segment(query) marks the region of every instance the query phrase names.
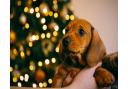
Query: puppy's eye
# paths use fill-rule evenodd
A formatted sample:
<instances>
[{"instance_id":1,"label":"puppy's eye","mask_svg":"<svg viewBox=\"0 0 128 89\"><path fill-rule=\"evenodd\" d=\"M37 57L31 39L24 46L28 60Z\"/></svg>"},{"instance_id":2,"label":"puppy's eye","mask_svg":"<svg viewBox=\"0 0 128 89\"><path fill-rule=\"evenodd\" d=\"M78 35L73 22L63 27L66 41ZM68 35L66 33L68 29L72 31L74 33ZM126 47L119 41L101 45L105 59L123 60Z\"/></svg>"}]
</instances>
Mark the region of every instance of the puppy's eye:
<instances>
[{"instance_id":1,"label":"puppy's eye","mask_svg":"<svg viewBox=\"0 0 128 89\"><path fill-rule=\"evenodd\" d=\"M78 30L79 35L82 36L86 33L85 32L82 28Z\"/></svg>"}]
</instances>

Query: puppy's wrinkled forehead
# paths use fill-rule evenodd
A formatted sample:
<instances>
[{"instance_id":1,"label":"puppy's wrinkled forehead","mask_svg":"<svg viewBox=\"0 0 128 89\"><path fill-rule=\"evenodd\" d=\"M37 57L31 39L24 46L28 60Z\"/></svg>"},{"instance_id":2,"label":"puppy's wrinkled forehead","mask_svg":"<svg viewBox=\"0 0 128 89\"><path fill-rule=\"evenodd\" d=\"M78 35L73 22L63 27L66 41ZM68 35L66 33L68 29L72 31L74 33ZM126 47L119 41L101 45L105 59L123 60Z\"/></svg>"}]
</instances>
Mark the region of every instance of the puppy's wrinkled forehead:
<instances>
[{"instance_id":1,"label":"puppy's wrinkled forehead","mask_svg":"<svg viewBox=\"0 0 128 89\"><path fill-rule=\"evenodd\" d=\"M66 30L72 30L76 29L83 28L87 33L90 32L92 26L91 25L88 21L81 19L75 19L75 20L71 22L66 26Z\"/></svg>"}]
</instances>

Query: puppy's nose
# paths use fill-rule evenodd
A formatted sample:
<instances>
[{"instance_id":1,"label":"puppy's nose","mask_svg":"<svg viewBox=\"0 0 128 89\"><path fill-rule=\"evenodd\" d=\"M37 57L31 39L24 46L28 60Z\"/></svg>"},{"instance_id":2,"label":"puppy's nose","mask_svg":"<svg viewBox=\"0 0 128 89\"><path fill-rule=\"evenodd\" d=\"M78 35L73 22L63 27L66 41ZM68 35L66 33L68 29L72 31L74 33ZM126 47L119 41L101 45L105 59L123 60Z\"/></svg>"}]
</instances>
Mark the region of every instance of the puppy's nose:
<instances>
[{"instance_id":1,"label":"puppy's nose","mask_svg":"<svg viewBox=\"0 0 128 89\"><path fill-rule=\"evenodd\" d=\"M69 37L65 37L62 42L63 46L66 47L69 45L70 41Z\"/></svg>"}]
</instances>

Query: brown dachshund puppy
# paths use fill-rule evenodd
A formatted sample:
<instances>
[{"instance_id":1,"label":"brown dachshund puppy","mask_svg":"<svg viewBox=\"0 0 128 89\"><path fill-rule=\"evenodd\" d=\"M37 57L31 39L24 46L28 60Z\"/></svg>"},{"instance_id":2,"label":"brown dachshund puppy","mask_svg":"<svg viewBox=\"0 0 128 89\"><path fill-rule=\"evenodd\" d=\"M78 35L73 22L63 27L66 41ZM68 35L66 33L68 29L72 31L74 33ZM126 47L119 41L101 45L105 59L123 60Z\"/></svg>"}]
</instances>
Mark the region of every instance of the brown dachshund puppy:
<instances>
[{"instance_id":1,"label":"brown dachshund puppy","mask_svg":"<svg viewBox=\"0 0 128 89\"><path fill-rule=\"evenodd\" d=\"M93 28L91 24L85 20L81 19L77 19L68 24L66 28L65 27L66 33L62 39L62 40L60 43L60 51L62 58L62 63L57 69L55 76L53 80L53 87L63 87L68 85L72 82L74 78L81 69L87 67L91 67L95 66L98 62L102 61L102 59L106 54L105 46L104 45L97 31ZM95 73L94 76L96 80L98 86L101 87L106 87L112 84L114 80L114 78L112 74L108 71L105 69L101 67L100 67L98 68L97 68Z\"/></svg>"}]
</instances>

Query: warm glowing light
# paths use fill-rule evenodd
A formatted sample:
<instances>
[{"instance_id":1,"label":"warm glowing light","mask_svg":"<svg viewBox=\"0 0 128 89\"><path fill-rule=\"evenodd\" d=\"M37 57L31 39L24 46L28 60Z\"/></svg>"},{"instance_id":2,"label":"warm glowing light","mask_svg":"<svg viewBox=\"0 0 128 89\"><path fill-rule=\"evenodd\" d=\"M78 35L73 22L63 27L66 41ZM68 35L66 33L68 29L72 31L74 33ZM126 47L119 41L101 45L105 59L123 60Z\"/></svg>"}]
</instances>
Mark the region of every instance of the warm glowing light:
<instances>
[{"instance_id":1,"label":"warm glowing light","mask_svg":"<svg viewBox=\"0 0 128 89\"><path fill-rule=\"evenodd\" d=\"M51 10L49 13L49 16L52 16L53 14L53 12Z\"/></svg>"},{"instance_id":2,"label":"warm glowing light","mask_svg":"<svg viewBox=\"0 0 128 89\"><path fill-rule=\"evenodd\" d=\"M57 0L53 0L53 4L57 4Z\"/></svg>"},{"instance_id":3,"label":"warm glowing light","mask_svg":"<svg viewBox=\"0 0 128 89\"><path fill-rule=\"evenodd\" d=\"M46 59L45 62L46 66L47 65L50 63L49 59Z\"/></svg>"},{"instance_id":4,"label":"warm glowing light","mask_svg":"<svg viewBox=\"0 0 128 89\"><path fill-rule=\"evenodd\" d=\"M25 56L25 54L22 50L20 53L21 58L24 58Z\"/></svg>"},{"instance_id":5,"label":"warm glowing light","mask_svg":"<svg viewBox=\"0 0 128 89\"><path fill-rule=\"evenodd\" d=\"M48 79L48 83L51 84L52 84L53 80L52 82L52 79Z\"/></svg>"},{"instance_id":6,"label":"warm glowing light","mask_svg":"<svg viewBox=\"0 0 128 89\"><path fill-rule=\"evenodd\" d=\"M19 0L17 3L18 7L19 5L20 7L22 2Z\"/></svg>"},{"instance_id":7,"label":"warm glowing light","mask_svg":"<svg viewBox=\"0 0 128 89\"><path fill-rule=\"evenodd\" d=\"M21 82L18 82L17 85L18 87L22 87L22 86Z\"/></svg>"},{"instance_id":8,"label":"warm glowing light","mask_svg":"<svg viewBox=\"0 0 128 89\"><path fill-rule=\"evenodd\" d=\"M17 77L13 77L13 82L17 82L18 81Z\"/></svg>"},{"instance_id":9,"label":"warm glowing light","mask_svg":"<svg viewBox=\"0 0 128 89\"><path fill-rule=\"evenodd\" d=\"M10 72L14 71L13 70L13 67L10 67Z\"/></svg>"},{"instance_id":10,"label":"warm glowing light","mask_svg":"<svg viewBox=\"0 0 128 89\"><path fill-rule=\"evenodd\" d=\"M34 70L34 66L32 65L30 65L29 68L32 72Z\"/></svg>"},{"instance_id":11,"label":"warm glowing light","mask_svg":"<svg viewBox=\"0 0 128 89\"><path fill-rule=\"evenodd\" d=\"M33 45L32 41L31 43L30 41L28 45L30 46L28 47L30 47L34 46Z\"/></svg>"},{"instance_id":12,"label":"warm glowing light","mask_svg":"<svg viewBox=\"0 0 128 89\"><path fill-rule=\"evenodd\" d=\"M39 68L40 67L44 66L43 65L43 64L40 60L38 63Z\"/></svg>"},{"instance_id":13,"label":"warm glowing light","mask_svg":"<svg viewBox=\"0 0 128 89\"><path fill-rule=\"evenodd\" d=\"M47 87L47 83L45 81L43 84L43 87Z\"/></svg>"},{"instance_id":14,"label":"warm glowing light","mask_svg":"<svg viewBox=\"0 0 128 89\"><path fill-rule=\"evenodd\" d=\"M57 61L55 60L57 59L53 58L51 59L52 63L55 63Z\"/></svg>"},{"instance_id":15,"label":"warm glowing light","mask_svg":"<svg viewBox=\"0 0 128 89\"><path fill-rule=\"evenodd\" d=\"M47 7L46 6L43 10L43 13L47 13L48 11Z\"/></svg>"},{"instance_id":16,"label":"warm glowing light","mask_svg":"<svg viewBox=\"0 0 128 89\"><path fill-rule=\"evenodd\" d=\"M28 7L25 7L24 10L24 12L28 12L29 8L28 10Z\"/></svg>"},{"instance_id":17,"label":"warm glowing light","mask_svg":"<svg viewBox=\"0 0 128 89\"><path fill-rule=\"evenodd\" d=\"M20 76L20 80L23 81L24 79L24 77L22 76Z\"/></svg>"},{"instance_id":18,"label":"warm glowing light","mask_svg":"<svg viewBox=\"0 0 128 89\"><path fill-rule=\"evenodd\" d=\"M53 36L57 36L58 34L57 30L56 32L55 30L53 33Z\"/></svg>"},{"instance_id":19,"label":"warm glowing light","mask_svg":"<svg viewBox=\"0 0 128 89\"><path fill-rule=\"evenodd\" d=\"M36 83L33 83L32 86L34 88L38 87L37 86Z\"/></svg>"},{"instance_id":20,"label":"warm glowing light","mask_svg":"<svg viewBox=\"0 0 128 89\"><path fill-rule=\"evenodd\" d=\"M59 47L56 47L55 51L58 52L59 52Z\"/></svg>"},{"instance_id":21,"label":"warm glowing light","mask_svg":"<svg viewBox=\"0 0 128 89\"><path fill-rule=\"evenodd\" d=\"M66 32L64 28L62 32L64 35Z\"/></svg>"},{"instance_id":22,"label":"warm glowing light","mask_svg":"<svg viewBox=\"0 0 128 89\"><path fill-rule=\"evenodd\" d=\"M44 18L43 19L42 17L41 22L43 25L46 21L46 19Z\"/></svg>"},{"instance_id":23,"label":"warm glowing light","mask_svg":"<svg viewBox=\"0 0 128 89\"><path fill-rule=\"evenodd\" d=\"M28 82L29 76L28 74L25 74L24 77L25 82Z\"/></svg>"},{"instance_id":24,"label":"warm glowing light","mask_svg":"<svg viewBox=\"0 0 128 89\"><path fill-rule=\"evenodd\" d=\"M13 54L16 55L18 55L18 53L16 49L14 48L13 50Z\"/></svg>"},{"instance_id":25,"label":"warm glowing light","mask_svg":"<svg viewBox=\"0 0 128 89\"><path fill-rule=\"evenodd\" d=\"M47 38L50 38L51 36L50 32L49 34L48 32L46 35Z\"/></svg>"},{"instance_id":26,"label":"warm glowing light","mask_svg":"<svg viewBox=\"0 0 128 89\"><path fill-rule=\"evenodd\" d=\"M69 20L70 16L69 18L69 15L66 15L65 19L68 20Z\"/></svg>"},{"instance_id":27,"label":"warm glowing light","mask_svg":"<svg viewBox=\"0 0 128 89\"><path fill-rule=\"evenodd\" d=\"M58 17L58 13L54 13L54 18L57 18Z\"/></svg>"},{"instance_id":28,"label":"warm glowing light","mask_svg":"<svg viewBox=\"0 0 128 89\"><path fill-rule=\"evenodd\" d=\"M36 35L32 35L31 39L33 40L31 41L35 41L36 39Z\"/></svg>"},{"instance_id":29,"label":"warm glowing light","mask_svg":"<svg viewBox=\"0 0 128 89\"><path fill-rule=\"evenodd\" d=\"M43 88L41 87L43 87L43 83L40 82L39 85L39 87Z\"/></svg>"},{"instance_id":30,"label":"warm glowing light","mask_svg":"<svg viewBox=\"0 0 128 89\"><path fill-rule=\"evenodd\" d=\"M71 15L70 18L72 20L74 20L75 16L74 18L74 15Z\"/></svg>"},{"instance_id":31,"label":"warm glowing light","mask_svg":"<svg viewBox=\"0 0 128 89\"><path fill-rule=\"evenodd\" d=\"M53 37L51 38L52 42L56 42L56 37Z\"/></svg>"},{"instance_id":32,"label":"warm glowing light","mask_svg":"<svg viewBox=\"0 0 128 89\"><path fill-rule=\"evenodd\" d=\"M47 25L43 25L42 29L43 27L43 30L45 30L47 29Z\"/></svg>"},{"instance_id":33,"label":"warm glowing light","mask_svg":"<svg viewBox=\"0 0 128 89\"><path fill-rule=\"evenodd\" d=\"M36 0L33 0L34 3Z\"/></svg>"},{"instance_id":34,"label":"warm glowing light","mask_svg":"<svg viewBox=\"0 0 128 89\"><path fill-rule=\"evenodd\" d=\"M36 40L39 40L39 35L36 35Z\"/></svg>"},{"instance_id":35,"label":"warm glowing light","mask_svg":"<svg viewBox=\"0 0 128 89\"><path fill-rule=\"evenodd\" d=\"M43 39L45 38L45 34L43 32L41 35L42 40Z\"/></svg>"},{"instance_id":36,"label":"warm glowing light","mask_svg":"<svg viewBox=\"0 0 128 89\"><path fill-rule=\"evenodd\" d=\"M26 52L27 56L30 56L30 50L27 50Z\"/></svg>"},{"instance_id":37,"label":"warm glowing light","mask_svg":"<svg viewBox=\"0 0 128 89\"><path fill-rule=\"evenodd\" d=\"M35 7L35 12L39 12L39 7Z\"/></svg>"},{"instance_id":38,"label":"warm glowing light","mask_svg":"<svg viewBox=\"0 0 128 89\"><path fill-rule=\"evenodd\" d=\"M59 30L59 26L57 25L54 26L55 31L58 31Z\"/></svg>"},{"instance_id":39,"label":"warm glowing light","mask_svg":"<svg viewBox=\"0 0 128 89\"><path fill-rule=\"evenodd\" d=\"M39 18L40 17L40 13L38 13L40 12L36 13L36 17Z\"/></svg>"},{"instance_id":40,"label":"warm glowing light","mask_svg":"<svg viewBox=\"0 0 128 89\"><path fill-rule=\"evenodd\" d=\"M27 29L29 28L29 24L27 22L25 25L26 30Z\"/></svg>"},{"instance_id":41,"label":"warm glowing light","mask_svg":"<svg viewBox=\"0 0 128 89\"><path fill-rule=\"evenodd\" d=\"M29 12L32 14L34 13L34 9L32 7Z\"/></svg>"}]
</instances>

